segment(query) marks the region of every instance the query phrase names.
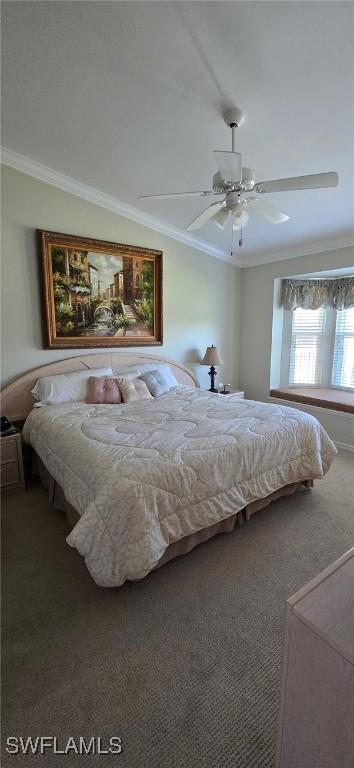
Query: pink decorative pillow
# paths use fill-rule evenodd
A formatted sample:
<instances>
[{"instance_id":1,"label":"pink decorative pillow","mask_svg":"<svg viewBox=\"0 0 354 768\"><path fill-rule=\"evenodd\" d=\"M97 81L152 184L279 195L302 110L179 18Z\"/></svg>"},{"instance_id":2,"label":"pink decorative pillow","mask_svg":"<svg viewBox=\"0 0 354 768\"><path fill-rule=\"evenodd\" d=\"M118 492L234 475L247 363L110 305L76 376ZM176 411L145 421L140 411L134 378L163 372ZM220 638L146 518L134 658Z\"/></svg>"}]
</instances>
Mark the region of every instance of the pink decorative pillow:
<instances>
[{"instance_id":1,"label":"pink decorative pillow","mask_svg":"<svg viewBox=\"0 0 354 768\"><path fill-rule=\"evenodd\" d=\"M130 379L123 377L118 377L118 382L124 403L134 402L135 401L153 399L144 381L138 378L134 379Z\"/></svg>"},{"instance_id":2,"label":"pink decorative pillow","mask_svg":"<svg viewBox=\"0 0 354 768\"><path fill-rule=\"evenodd\" d=\"M113 377L89 377L87 387L87 393L86 402L92 404L118 404L122 403L122 397L117 378Z\"/></svg>"}]
</instances>

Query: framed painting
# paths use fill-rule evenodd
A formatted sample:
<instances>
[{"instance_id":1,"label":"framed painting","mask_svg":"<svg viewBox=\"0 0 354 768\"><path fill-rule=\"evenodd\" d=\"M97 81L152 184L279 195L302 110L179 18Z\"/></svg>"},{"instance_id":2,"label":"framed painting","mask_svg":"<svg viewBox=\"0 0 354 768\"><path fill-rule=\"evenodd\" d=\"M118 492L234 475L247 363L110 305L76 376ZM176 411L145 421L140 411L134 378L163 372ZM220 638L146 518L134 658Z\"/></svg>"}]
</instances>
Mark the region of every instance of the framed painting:
<instances>
[{"instance_id":1,"label":"framed painting","mask_svg":"<svg viewBox=\"0 0 354 768\"><path fill-rule=\"evenodd\" d=\"M162 327L162 252L144 248L52 232L38 230L41 251L45 332L47 347L55 348L119 347L161 345L163 340Z\"/></svg>"}]
</instances>

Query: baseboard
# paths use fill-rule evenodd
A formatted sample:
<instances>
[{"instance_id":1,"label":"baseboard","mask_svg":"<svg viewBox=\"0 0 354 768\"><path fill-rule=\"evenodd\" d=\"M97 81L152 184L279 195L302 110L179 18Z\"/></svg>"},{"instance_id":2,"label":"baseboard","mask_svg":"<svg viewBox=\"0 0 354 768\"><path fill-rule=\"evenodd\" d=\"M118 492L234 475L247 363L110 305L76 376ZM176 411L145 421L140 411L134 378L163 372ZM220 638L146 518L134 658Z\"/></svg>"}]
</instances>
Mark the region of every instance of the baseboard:
<instances>
[{"instance_id":1,"label":"baseboard","mask_svg":"<svg viewBox=\"0 0 354 768\"><path fill-rule=\"evenodd\" d=\"M337 448L343 449L354 452L354 445L348 444L342 442L334 441Z\"/></svg>"}]
</instances>

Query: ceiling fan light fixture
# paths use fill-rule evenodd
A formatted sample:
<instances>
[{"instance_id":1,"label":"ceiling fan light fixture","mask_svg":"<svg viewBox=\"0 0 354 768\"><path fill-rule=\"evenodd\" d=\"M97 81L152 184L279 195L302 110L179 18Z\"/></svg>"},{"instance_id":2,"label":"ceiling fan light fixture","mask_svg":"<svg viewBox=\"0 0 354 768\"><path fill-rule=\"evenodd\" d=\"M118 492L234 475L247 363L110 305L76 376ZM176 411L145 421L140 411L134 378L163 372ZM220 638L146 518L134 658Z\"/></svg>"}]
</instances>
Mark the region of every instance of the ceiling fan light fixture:
<instances>
[{"instance_id":1,"label":"ceiling fan light fixture","mask_svg":"<svg viewBox=\"0 0 354 768\"><path fill-rule=\"evenodd\" d=\"M242 228L246 226L247 226L249 219L249 214L244 210L239 211L239 209L233 217L233 222L232 227L234 231L240 230Z\"/></svg>"},{"instance_id":2,"label":"ceiling fan light fixture","mask_svg":"<svg viewBox=\"0 0 354 768\"><path fill-rule=\"evenodd\" d=\"M214 216L214 221L217 227L221 229L225 229L224 228L229 215L229 211L227 209L223 208Z\"/></svg>"}]
</instances>

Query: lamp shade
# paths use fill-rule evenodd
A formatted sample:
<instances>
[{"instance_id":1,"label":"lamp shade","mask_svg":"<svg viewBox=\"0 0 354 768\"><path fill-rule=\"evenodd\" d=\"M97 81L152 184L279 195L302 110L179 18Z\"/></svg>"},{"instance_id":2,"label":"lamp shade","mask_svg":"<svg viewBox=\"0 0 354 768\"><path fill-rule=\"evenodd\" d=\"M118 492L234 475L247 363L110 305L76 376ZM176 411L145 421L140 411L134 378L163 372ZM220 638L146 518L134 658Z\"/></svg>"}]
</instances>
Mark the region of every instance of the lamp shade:
<instances>
[{"instance_id":1,"label":"lamp shade","mask_svg":"<svg viewBox=\"0 0 354 768\"><path fill-rule=\"evenodd\" d=\"M216 365L222 365L224 364L217 347L213 345L206 348L206 352L202 361L201 360L201 365L209 365L207 366Z\"/></svg>"}]
</instances>

